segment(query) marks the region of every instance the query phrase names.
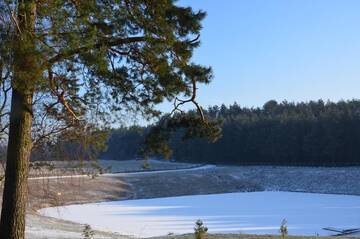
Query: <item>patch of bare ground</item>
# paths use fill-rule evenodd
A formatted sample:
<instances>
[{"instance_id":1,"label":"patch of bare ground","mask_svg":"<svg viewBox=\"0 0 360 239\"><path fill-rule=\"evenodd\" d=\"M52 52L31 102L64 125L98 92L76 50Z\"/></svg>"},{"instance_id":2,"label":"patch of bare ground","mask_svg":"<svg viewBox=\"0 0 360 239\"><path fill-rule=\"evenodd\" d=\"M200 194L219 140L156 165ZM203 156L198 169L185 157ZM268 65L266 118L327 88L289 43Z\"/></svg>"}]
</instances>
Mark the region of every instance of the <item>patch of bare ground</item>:
<instances>
[{"instance_id":1,"label":"patch of bare ground","mask_svg":"<svg viewBox=\"0 0 360 239\"><path fill-rule=\"evenodd\" d=\"M35 211L41 208L53 206L57 206L73 204L79 204L93 202L104 201L119 200L133 197L132 196L133 190L131 189L131 185L125 182L119 177L114 178L112 177L97 177L93 178L89 177L76 177L72 178L45 179L29 180L29 208Z\"/></svg>"}]
</instances>

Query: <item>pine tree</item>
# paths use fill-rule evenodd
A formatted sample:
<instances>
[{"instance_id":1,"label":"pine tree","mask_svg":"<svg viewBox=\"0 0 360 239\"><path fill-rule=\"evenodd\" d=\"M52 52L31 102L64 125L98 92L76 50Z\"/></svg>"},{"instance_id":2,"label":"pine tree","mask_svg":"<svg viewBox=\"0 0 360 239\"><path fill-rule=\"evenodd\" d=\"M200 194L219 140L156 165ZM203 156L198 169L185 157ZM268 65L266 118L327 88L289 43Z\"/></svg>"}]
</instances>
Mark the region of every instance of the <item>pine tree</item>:
<instances>
[{"instance_id":1,"label":"pine tree","mask_svg":"<svg viewBox=\"0 0 360 239\"><path fill-rule=\"evenodd\" d=\"M195 239L206 239L207 237L208 228L203 224L202 220L197 220L195 223L194 231L194 235Z\"/></svg>"},{"instance_id":2,"label":"pine tree","mask_svg":"<svg viewBox=\"0 0 360 239\"><path fill-rule=\"evenodd\" d=\"M0 228L0 238L15 239L24 239L26 201L27 197L27 182L30 153L33 145L32 128L39 111L46 115L46 120L53 123L61 122L63 128L85 126L90 122L94 125L101 124L115 119L124 112L137 112L148 118L159 116L159 112L153 107L166 99L172 100L181 93L191 97L189 101L195 104L200 112L202 111L195 101L197 83L209 83L211 76L211 69L191 62L192 51L198 46L202 19L206 16L203 11L194 12L191 8L177 6L173 0L159 0L155 1L141 0L50 0L43 1L33 0L0 0L0 62L1 84L11 84L11 100L7 159Z\"/></svg>"}]
</instances>

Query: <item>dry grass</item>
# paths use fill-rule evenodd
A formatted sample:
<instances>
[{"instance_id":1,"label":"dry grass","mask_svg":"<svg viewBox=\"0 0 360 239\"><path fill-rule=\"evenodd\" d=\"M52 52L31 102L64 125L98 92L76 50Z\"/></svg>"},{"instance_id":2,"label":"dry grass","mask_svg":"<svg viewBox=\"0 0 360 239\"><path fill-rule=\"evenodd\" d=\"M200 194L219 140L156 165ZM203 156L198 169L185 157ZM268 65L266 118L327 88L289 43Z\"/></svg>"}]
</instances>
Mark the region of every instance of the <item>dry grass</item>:
<instances>
[{"instance_id":1,"label":"dry grass","mask_svg":"<svg viewBox=\"0 0 360 239\"><path fill-rule=\"evenodd\" d=\"M41 208L52 206L56 206L94 202L116 200L125 199L131 197L132 193L131 186L120 179L122 178L98 177L94 178L88 177L80 177L76 178L67 178L51 179L29 180L29 207L33 210L37 210Z\"/></svg>"}]
</instances>

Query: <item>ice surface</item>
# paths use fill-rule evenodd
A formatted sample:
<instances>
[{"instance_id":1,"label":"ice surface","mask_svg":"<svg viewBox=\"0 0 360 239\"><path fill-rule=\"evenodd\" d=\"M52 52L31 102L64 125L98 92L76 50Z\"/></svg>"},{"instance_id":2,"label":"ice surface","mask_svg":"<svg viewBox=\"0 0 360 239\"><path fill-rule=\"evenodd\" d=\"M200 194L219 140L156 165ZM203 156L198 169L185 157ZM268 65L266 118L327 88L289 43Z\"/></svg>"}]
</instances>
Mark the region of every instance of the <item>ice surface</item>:
<instances>
[{"instance_id":1,"label":"ice surface","mask_svg":"<svg viewBox=\"0 0 360 239\"><path fill-rule=\"evenodd\" d=\"M330 232L323 230L324 227L349 228L360 228L360 196L339 195L306 193L276 192L252 192L250 193L236 193L205 195L199 195L164 198L121 201L76 205L62 207L46 208L39 211L44 215L89 224L96 229L108 230L134 236L143 237L159 236L171 233L178 234L193 232L194 222L200 218L208 228L210 233L242 233L265 234L278 234L281 221L285 218L288 222L289 235L329 235Z\"/></svg>"}]
</instances>

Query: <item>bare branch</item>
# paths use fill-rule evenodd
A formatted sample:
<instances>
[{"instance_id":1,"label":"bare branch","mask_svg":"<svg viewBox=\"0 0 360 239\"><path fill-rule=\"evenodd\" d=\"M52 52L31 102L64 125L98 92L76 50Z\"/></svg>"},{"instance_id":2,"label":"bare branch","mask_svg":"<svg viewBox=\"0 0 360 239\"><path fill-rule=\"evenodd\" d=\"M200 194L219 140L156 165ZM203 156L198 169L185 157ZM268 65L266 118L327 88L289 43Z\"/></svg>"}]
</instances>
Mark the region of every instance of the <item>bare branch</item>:
<instances>
[{"instance_id":1,"label":"bare branch","mask_svg":"<svg viewBox=\"0 0 360 239\"><path fill-rule=\"evenodd\" d=\"M202 107L200 106L196 100L197 87L196 84L197 83L195 79L193 79L192 82L192 94L190 98L185 100L180 99L177 97L175 98L174 103L174 108L170 114L171 115L172 115L177 111L178 111L182 113L184 112L179 107L187 103L191 103L190 102L194 104L200 116L202 121L206 123L206 120L203 111Z\"/></svg>"},{"instance_id":2,"label":"bare branch","mask_svg":"<svg viewBox=\"0 0 360 239\"><path fill-rule=\"evenodd\" d=\"M34 146L32 147L36 148L36 146L40 145L41 141L47 139L52 136L60 133L72 127L72 125L65 125L64 127L58 128L54 128L50 130L45 133L41 134L38 138L34 139L33 144Z\"/></svg>"},{"instance_id":3,"label":"bare branch","mask_svg":"<svg viewBox=\"0 0 360 239\"><path fill-rule=\"evenodd\" d=\"M11 17L15 24L20 34L22 34L19 24L18 19L16 15L15 11L12 11L11 13Z\"/></svg>"},{"instance_id":4,"label":"bare branch","mask_svg":"<svg viewBox=\"0 0 360 239\"><path fill-rule=\"evenodd\" d=\"M193 44L197 42L200 38L200 34L198 34L196 38L193 39L188 41L188 43Z\"/></svg>"},{"instance_id":5,"label":"bare branch","mask_svg":"<svg viewBox=\"0 0 360 239\"><path fill-rule=\"evenodd\" d=\"M48 73L51 89L52 94L57 97L57 101L49 106L46 106L46 107L48 111L52 108L57 104L59 103L63 105L66 111L69 112L73 119L78 120L80 120L79 119L67 101L65 97L65 90L63 89L62 88L60 93L58 85L56 85L51 68L48 69Z\"/></svg>"}]
</instances>

